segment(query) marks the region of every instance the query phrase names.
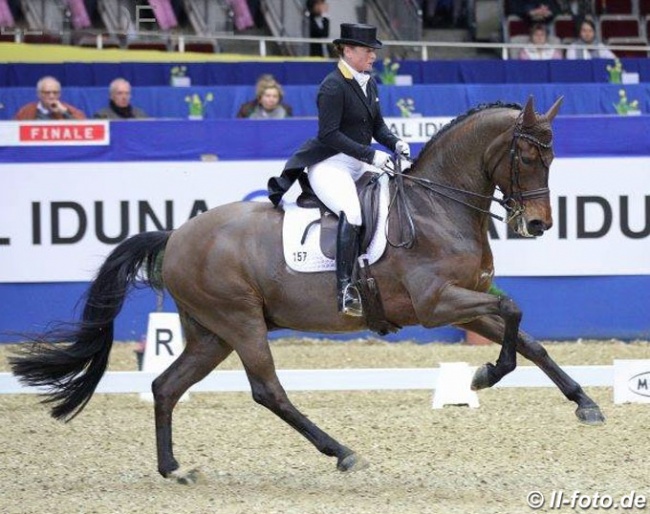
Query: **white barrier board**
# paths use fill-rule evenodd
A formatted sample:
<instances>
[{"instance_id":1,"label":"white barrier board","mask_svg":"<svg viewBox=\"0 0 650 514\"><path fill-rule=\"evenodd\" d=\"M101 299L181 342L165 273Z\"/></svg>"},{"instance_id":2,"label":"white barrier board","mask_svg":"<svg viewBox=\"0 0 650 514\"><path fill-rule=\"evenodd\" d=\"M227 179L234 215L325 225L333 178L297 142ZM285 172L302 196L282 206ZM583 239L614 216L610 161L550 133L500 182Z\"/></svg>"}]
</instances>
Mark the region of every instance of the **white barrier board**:
<instances>
[{"instance_id":1,"label":"white barrier board","mask_svg":"<svg viewBox=\"0 0 650 514\"><path fill-rule=\"evenodd\" d=\"M645 360L614 360L614 404L627 403L643 403L650 404L650 359Z\"/></svg>"},{"instance_id":2,"label":"white barrier board","mask_svg":"<svg viewBox=\"0 0 650 514\"><path fill-rule=\"evenodd\" d=\"M210 208L230 202L248 199L266 201L266 184L269 177L280 174L284 161L63 163L0 164L3 185L0 189L0 282L69 282L90 280L105 258L117 243L138 232L178 227L190 218ZM543 237L524 239L509 236L503 223L494 222L490 235L497 276L580 276L649 274L650 220L650 157L631 158L567 158L554 160L550 177L554 225ZM496 204L492 211L502 215L504 211Z\"/></svg>"}]
</instances>

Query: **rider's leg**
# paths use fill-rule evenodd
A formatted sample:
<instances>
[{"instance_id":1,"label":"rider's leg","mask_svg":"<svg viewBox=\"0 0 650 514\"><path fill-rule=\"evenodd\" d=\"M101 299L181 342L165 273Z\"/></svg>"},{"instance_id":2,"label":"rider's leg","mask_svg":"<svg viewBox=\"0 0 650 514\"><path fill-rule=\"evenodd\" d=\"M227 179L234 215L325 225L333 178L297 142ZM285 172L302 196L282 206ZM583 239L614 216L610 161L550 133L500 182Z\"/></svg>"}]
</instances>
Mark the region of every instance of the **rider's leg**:
<instances>
[{"instance_id":1,"label":"rider's leg","mask_svg":"<svg viewBox=\"0 0 650 514\"><path fill-rule=\"evenodd\" d=\"M358 289L352 282L352 276L355 264L359 255L359 246L360 240L359 227L348 223L346 215L342 210L339 215L337 238L336 269L336 273L338 292L338 306L339 312L351 316L358 317L363 315L361 299Z\"/></svg>"},{"instance_id":2,"label":"rider's leg","mask_svg":"<svg viewBox=\"0 0 650 514\"><path fill-rule=\"evenodd\" d=\"M359 253L359 235L362 219L360 206L353 177L361 163L346 156L342 158L335 156L309 168L308 173L310 184L315 194L332 212L340 214L337 242L337 276L339 311L350 316L362 316L362 310L359 292L355 286L351 284L352 273Z\"/></svg>"}]
</instances>

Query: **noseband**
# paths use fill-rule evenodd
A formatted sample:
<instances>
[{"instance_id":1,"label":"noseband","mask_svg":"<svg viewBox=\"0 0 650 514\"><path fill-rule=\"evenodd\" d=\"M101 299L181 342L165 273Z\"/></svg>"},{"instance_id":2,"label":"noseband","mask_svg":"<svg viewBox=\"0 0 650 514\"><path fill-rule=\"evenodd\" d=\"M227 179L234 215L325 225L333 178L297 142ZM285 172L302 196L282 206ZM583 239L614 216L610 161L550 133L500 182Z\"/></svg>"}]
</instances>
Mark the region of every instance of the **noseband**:
<instances>
[{"instance_id":1,"label":"noseband","mask_svg":"<svg viewBox=\"0 0 650 514\"><path fill-rule=\"evenodd\" d=\"M511 141L509 154L510 156L510 189L511 193L509 196L503 195L502 199L496 201L501 204L508 214L506 218L507 223L522 215L525 209L525 200L548 197L550 194L550 189L546 187L527 191L523 191L520 184L520 172L519 165L521 161L518 140L523 139L533 144L537 150L540 160L548 172L550 165L545 159L542 150L547 150L552 148L552 143L545 144L530 134L521 132L521 124L519 120L513 132L513 137Z\"/></svg>"}]
</instances>

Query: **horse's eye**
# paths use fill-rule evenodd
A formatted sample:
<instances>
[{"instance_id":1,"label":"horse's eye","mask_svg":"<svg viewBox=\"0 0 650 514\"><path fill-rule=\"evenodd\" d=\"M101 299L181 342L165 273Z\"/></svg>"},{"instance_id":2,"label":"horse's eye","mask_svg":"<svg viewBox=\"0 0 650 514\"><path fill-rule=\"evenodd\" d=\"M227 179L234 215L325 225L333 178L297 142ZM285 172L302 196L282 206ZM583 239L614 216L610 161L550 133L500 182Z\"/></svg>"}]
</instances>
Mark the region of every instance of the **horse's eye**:
<instances>
[{"instance_id":1,"label":"horse's eye","mask_svg":"<svg viewBox=\"0 0 650 514\"><path fill-rule=\"evenodd\" d=\"M529 165L533 164L533 159L527 156L523 155L521 155L521 162L525 165Z\"/></svg>"}]
</instances>

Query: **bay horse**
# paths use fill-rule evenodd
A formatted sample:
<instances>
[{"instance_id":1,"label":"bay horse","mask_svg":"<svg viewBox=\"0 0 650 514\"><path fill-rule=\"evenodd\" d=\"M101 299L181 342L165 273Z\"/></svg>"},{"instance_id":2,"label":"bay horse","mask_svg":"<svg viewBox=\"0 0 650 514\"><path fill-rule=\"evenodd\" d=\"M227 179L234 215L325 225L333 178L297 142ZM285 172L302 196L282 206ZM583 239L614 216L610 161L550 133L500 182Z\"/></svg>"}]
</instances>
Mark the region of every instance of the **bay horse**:
<instances>
[{"instance_id":1,"label":"bay horse","mask_svg":"<svg viewBox=\"0 0 650 514\"><path fill-rule=\"evenodd\" d=\"M317 427L291 403L278 378L267 338L269 331L282 328L322 333L338 333L364 330L364 320L337 313L335 272L301 274L290 270L283 258L281 234L283 212L266 202L239 202L219 206L186 222L176 230L140 233L119 244L105 260L87 293L81 320L30 338L32 343L9 360L14 374L26 385L48 388L43 402L51 405L51 416L68 422L87 405L105 371L113 339L113 324L131 287L140 284L168 290L177 305L186 342L183 352L153 383L158 471L162 476L181 483L194 483L199 475L198 470L180 467L172 448L172 412L181 395L217 367L233 350L242 361L255 401L269 409L304 436L323 454L337 458L337 469L347 472L365 467L367 460ZM395 325L433 327L451 324L471 330L502 345L496 362L478 367L471 386L476 390L491 387L515 368L517 352L541 368L568 399L577 404L576 415L585 424L600 424L605 420L598 406L549 356L543 346L518 328L523 314L511 298L487 293L495 270L488 238L490 207L496 188L504 195L498 200L506 210L509 226L522 236L540 236L553 225L548 182L553 153L551 123L560 108L561 98L544 114L536 114L532 97L524 106L499 103L478 106L448 124L425 145L409 171L390 181L391 196L400 192L414 236L408 245L391 244L371 270L382 294L386 318ZM395 212L389 214L388 240L399 238L401 221Z\"/></svg>"}]
</instances>

